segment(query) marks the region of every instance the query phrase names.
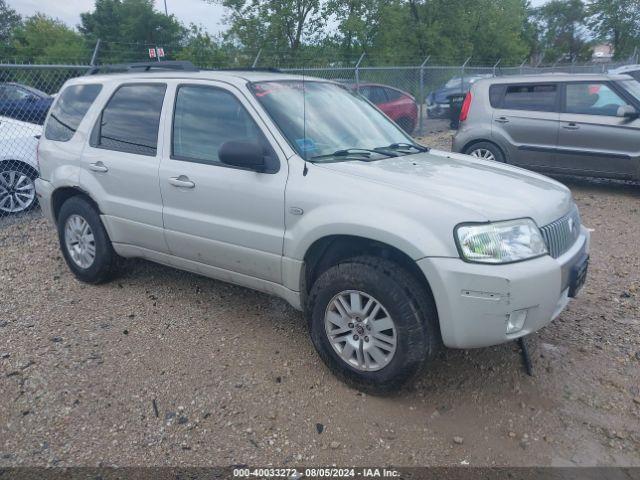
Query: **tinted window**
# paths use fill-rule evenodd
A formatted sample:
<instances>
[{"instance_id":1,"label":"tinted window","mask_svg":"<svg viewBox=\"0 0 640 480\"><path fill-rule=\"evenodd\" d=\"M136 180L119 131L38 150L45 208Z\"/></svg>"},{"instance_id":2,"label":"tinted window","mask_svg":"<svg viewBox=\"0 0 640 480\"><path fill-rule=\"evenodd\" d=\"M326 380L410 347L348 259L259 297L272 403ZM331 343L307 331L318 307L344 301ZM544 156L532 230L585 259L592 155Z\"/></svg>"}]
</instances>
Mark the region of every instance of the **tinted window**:
<instances>
[{"instance_id":1,"label":"tinted window","mask_svg":"<svg viewBox=\"0 0 640 480\"><path fill-rule=\"evenodd\" d=\"M566 113L593 115L610 116L616 116L619 107L628 103L624 100L607 85L602 83L575 83L566 85Z\"/></svg>"},{"instance_id":2,"label":"tinted window","mask_svg":"<svg viewBox=\"0 0 640 480\"><path fill-rule=\"evenodd\" d=\"M399 99L403 97L402 93L396 90L389 88L384 89L388 101L394 101Z\"/></svg>"},{"instance_id":3,"label":"tinted window","mask_svg":"<svg viewBox=\"0 0 640 480\"><path fill-rule=\"evenodd\" d=\"M0 91L0 99L6 101L18 101L25 100L30 97L30 93L26 90L13 85L8 85L3 87Z\"/></svg>"},{"instance_id":4,"label":"tinted window","mask_svg":"<svg viewBox=\"0 0 640 480\"><path fill-rule=\"evenodd\" d=\"M556 111L558 87L554 84L543 84L541 85L511 85L507 86L501 107L505 109L540 111Z\"/></svg>"},{"instance_id":5,"label":"tinted window","mask_svg":"<svg viewBox=\"0 0 640 480\"><path fill-rule=\"evenodd\" d=\"M51 112L45 128L45 138L56 141L67 141L71 139L88 110L103 87L97 84L91 84L89 85L76 85L65 88L58 98Z\"/></svg>"},{"instance_id":6,"label":"tinted window","mask_svg":"<svg viewBox=\"0 0 640 480\"><path fill-rule=\"evenodd\" d=\"M490 103L493 108L499 108L503 95L505 89L505 85L492 85L489 91Z\"/></svg>"},{"instance_id":7,"label":"tinted window","mask_svg":"<svg viewBox=\"0 0 640 480\"><path fill-rule=\"evenodd\" d=\"M160 117L166 86L162 84L145 85L124 85L118 89L109 101L102 114L96 145L108 149L144 155L155 155L157 150L158 133Z\"/></svg>"},{"instance_id":8,"label":"tinted window","mask_svg":"<svg viewBox=\"0 0 640 480\"><path fill-rule=\"evenodd\" d=\"M178 90L175 106L173 129L173 156L178 159L191 160L212 164L219 164L218 151L223 144L229 141L238 141L263 144L262 136L256 124L242 105L232 94L221 89L208 87L182 86Z\"/></svg>"}]
</instances>

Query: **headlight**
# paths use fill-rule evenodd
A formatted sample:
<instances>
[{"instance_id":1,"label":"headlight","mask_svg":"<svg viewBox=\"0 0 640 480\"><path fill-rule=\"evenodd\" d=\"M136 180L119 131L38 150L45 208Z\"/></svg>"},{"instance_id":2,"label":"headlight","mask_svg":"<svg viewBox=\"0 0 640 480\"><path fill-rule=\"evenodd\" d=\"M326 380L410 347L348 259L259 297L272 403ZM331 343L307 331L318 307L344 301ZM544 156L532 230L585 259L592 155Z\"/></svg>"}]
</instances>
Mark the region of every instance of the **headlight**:
<instances>
[{"instance_id":1,"label":"headlight","mask_svg":"<svg viewBox=\"0 0 640 480\"><path fill-rule=\"evenodd\" d=\"M472 262L496 264L509 263L541 256L547 254L547 248L539 230L535 223L529 218L509 221L483 224L463 224L456 227L455 235L460 253L465 260Z\"/></svg>"}]
</instances>

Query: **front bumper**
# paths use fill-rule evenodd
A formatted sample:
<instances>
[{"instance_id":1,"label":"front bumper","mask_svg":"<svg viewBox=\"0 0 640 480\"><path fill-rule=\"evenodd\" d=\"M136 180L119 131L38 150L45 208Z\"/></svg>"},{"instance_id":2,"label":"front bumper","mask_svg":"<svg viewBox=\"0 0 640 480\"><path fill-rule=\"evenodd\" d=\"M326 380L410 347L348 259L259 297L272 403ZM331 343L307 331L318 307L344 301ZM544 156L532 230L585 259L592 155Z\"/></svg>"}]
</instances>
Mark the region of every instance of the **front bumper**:
<instances>
[{"instance_id":1,"label":"front bumper","mask_svg":"<svg viewBox=\"0 0 640 480\"><path fill-rule=\"evenodd\" d=\"M573 268L589 254L589 232L582 226L580 236L571 249L557 259L547 256L522 262L504 265L488 265L468 263L456 258L424 258L417 263L428 280L436 302L443 342L449 348L470 348L485 347L510 341L534 332L548 324L562 312L569 302L569 285ZM523 328L515 333L507 334L506 326L510 313L526 309L527 313Z\"/></svg>"}]
</instances>

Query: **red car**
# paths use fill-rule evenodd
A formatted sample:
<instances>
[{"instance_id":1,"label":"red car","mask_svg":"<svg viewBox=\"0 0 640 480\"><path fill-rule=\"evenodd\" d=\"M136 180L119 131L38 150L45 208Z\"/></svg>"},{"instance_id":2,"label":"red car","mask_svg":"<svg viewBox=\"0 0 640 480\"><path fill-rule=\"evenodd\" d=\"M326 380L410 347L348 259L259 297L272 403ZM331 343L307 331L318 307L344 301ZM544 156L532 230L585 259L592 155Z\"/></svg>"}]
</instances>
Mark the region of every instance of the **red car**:
<instances>
[{"instance_id":1,"label":"red car","mask_svg":"<svg viewBox=\"0 0 640 480\"><path fill-rule=\"evenodd\" d=\"M359 92L386 114L389 118L395 122L404 130L410 134L414 131L418 118L418 108L414 97L408 93L399 89L385 85L372 83L360 83ZM352 83L351 88L356 89L356 85Z\"/></svg>"}]
</instances>

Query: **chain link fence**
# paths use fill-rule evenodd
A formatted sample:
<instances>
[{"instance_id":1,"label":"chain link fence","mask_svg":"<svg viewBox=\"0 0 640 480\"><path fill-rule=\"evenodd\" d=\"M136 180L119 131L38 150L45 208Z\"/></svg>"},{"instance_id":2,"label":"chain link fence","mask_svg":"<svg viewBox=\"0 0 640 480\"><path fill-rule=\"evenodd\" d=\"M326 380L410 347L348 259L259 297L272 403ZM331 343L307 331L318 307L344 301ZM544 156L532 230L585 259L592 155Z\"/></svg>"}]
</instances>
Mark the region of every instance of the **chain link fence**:
<instances>
[{"instance_id":1,"label":"chain link fence","mask_svg":"<svg viewBox=\"0 0 640 480\"><path fill-rule=\"evenodd\" d=\"M457 66L431 65L427 59L419 66L383 66L369 65L361 56L356 63L348 66L325 66L281 68L282 71L338 81L368 97L404 129L415 136L448 129L450 120L449 96L466 92L472 83L481 78L506 75L541 74L557 72L580 73L602 73L627 63L539 66L502 66L498 63L490 66L470 65L469 61ZM0 63L0 227L38 213L34 182L38 174L37 147L46 115L61 87L68 79L86 74L92 65L41 65ZM252 61L249 56L242 61L251 66L264 66L258 56Z\"/></svg>"}]
</instances>

